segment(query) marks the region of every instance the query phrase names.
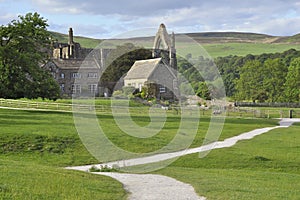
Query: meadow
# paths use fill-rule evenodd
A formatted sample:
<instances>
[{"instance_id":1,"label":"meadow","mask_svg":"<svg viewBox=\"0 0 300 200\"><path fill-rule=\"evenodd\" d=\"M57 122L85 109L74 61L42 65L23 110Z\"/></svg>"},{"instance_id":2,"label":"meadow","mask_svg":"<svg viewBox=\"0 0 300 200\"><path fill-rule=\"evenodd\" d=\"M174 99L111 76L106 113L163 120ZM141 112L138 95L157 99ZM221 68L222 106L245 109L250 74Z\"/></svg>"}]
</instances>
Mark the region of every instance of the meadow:
<instances>
[{"instance_id":1,"label":"meadow","mask_svg":"<svg viewBox=\"0 0 300 200\"><path fill-rule=\"evenodd\" d=\"M121 184L111 178L66 170L62 167L97 163L100 162L90 154L82 143L78 135L71 112L45 110L41 111L33 110L22 110L0 109L0 168L1 172L0 187L0 199L126 199L127 195ZM174 177L184 182L191 183L199 194L206 196L210 199L248 199L258 194L262 196L276 190L276 194L270 197L285 196L288 189L298 186L296 182L299 172L297 168L298 157L296 159L299 138L296 134L299 130L299 125L286 129L279 129L250 141L244 141L231 148L213 151L205 158L199 160L198 155L184 156L168 167L157 172L166 175ZM96 116L107 137L117 146L131 152L143 153L157 150L169 143L176 134L181 117L173 110L167 111L167 120L162 130L156 135L148 139L136 138L123 133L119 128L109 110L105 112L97 112ZM259 119L252 117L229 116L225 121L224 127L219 140L258 128L278 125L278 120L265 118ZM200 121L198 130L191 147L201 146L209 125L211 111L204 114L200 116ZM132 105L131 116L134 121L141 126L149 125L150 119L148 113L148 107L142 106L136 107ZM275 187L273 191L272 187L275 180L282 181L283 189ZM262 184L266 184L266 194L262 189ZM300 194L295 189L292 198ZM198 116L190 115L191 119ZM101 100L95 104L101 104ZM62 101L62 104L70 102ZM246 188L249 184L251 188Z\"/></svg>"}]
</instances>

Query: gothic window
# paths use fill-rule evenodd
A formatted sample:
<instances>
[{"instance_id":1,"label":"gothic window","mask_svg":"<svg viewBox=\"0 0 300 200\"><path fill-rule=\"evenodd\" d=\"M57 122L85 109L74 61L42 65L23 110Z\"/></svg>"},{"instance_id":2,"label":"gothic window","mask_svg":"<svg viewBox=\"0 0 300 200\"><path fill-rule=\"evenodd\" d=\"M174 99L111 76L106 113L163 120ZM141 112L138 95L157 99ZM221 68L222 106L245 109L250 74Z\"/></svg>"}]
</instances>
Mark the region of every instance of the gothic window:
<instances>
[{"instance_id":1,"label":"gothic window","mask_svg":"<svg viewBox=\"0 0 300 200\"><path fill-rule=\"evenodd\" d=\"M64 79L65 78L65 74L63 73L61 73L61 78Z\"/></svg>"}]
</instances>

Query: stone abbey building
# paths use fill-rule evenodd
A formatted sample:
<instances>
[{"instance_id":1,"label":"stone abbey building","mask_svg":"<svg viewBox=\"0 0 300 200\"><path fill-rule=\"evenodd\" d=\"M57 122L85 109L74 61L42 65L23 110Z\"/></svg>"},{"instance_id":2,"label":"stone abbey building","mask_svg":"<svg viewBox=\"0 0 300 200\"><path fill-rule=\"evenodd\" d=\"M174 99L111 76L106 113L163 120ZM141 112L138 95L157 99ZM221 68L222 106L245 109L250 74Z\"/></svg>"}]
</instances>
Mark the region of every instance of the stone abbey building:
<instances>
[{"instance_id":1,"label":"stone abbey building","mask_svg":"<svg viewBox=\"0 0 300 200\"><path fill-rule=\"evenodd\" d=\"M82 48L79 43L74 42L73 37L73 32L72 28L69 28L68 43L54 43L53 46L52 57L51 61L46 64L45 68L50 71L55 79L58 83L60 87L61 91L61 95L64 97L70 97L74 95L79 96L83 94L88 94L98 96L100 92L99 83L99 75L100 71L104 66L104 61L110 50L100 49L93 50L95 49ZM88 59L87 56L92 54L93 59Z\"/></svg>"},{"instance_id":2,"label":"stone abbey building","mask_svg":"<svg viewBox=\"0 0 300 200\"><path fill-rule=\"evenodd\" d=\"M108 59L112 49L94 49L82 48L79 43L74 42L73 33L72 28L69 28L68 43L53 43L52 59L44 67L51 72L53 76L60 86L62 97L83 96L109 96L112 92L98 84L100 74L105 67L106 59ZM140 61L137 61L125 76L123 85L128 86L133 86L139 89L147 83L151 82L156 85L155 94L156 98L170 99L174 99L174 95L178 95L177 78L177 66L175 44L175 37L174 33L170 36L167 32L164 24L161 24L155 38L152 53L153 59ZM139 75L144 74L143 80Z\"/></svg>"},{"instance_id":3,"label":"stone abbey building","mask_svg":"<svg viewBox=\"0 0 300 200\"><path fill-rule=\"evenodd\" d=\"M153 59L141 60L136 61L124 78L124 86L132 86L141 91L142 86L148 86L148 91L151 90L151 94L157 98L157 99L174 100L179 98L179 91L177 77L177 64L175 44L175 36L173 32L170 36L167 32L165 25L161 24L155 37L152 51L152 55Z\"/></svg>"}]
</instances>

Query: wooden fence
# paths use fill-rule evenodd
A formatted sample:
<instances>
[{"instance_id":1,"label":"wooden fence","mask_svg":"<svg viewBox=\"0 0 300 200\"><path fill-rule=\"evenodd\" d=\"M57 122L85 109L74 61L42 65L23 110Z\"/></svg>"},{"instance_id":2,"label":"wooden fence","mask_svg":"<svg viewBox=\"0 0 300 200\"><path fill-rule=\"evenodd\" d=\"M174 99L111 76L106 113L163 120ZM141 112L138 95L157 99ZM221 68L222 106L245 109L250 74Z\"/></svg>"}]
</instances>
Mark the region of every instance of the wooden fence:
<instances>
[{"instance_id":1,"label":"wooden fence","mask_svg":"<svg viewBox=\"0 0 300 200\"><path fill-rule=\"evenodd\" d=\"M111 114L109 113L122 114L127 113L129 110L131 114L144 115L148 113L150 107L146 106L137 107L119 106L100 105L96 105L89 103L84 104L84 102L72 104L52 102L44 102L32 101L28 100L26 101L22 100L2 99L0 97L0 107L6 107L19 109L38 110L42 110L72 112L89 112L94 111L97 113L104 113ZM216 112L215 110L206 108L193 107L189 107L184 109L189 109L192 116L199 112L194 112L198 109L201 116L222 115L226 115L227 117L260 118L289 118L290 114L291 108L282 108L260 107L227 107L225 110ZM159 115L160 112L165 112L176 115L180 115L181 109L180 107L170 107L167 111L165 107L161 107L157 104L156 111ZM293 108L292 110L293 118L300 118L300 108Z\"/></svg>"}]
</instances>

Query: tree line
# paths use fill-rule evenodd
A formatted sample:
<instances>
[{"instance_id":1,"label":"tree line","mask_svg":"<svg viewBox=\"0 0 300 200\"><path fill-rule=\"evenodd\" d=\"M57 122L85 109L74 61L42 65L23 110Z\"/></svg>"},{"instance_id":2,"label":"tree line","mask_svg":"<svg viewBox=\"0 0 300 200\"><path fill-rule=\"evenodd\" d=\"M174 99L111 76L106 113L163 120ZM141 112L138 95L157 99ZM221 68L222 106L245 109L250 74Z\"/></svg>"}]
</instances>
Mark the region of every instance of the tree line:
<instances>
[{"instance_id":1,"label":"tree line","mask_svg":"<svg viewBox=\"0 0 300 200\"><path fill-rule=\"evenodd\" d=\"M210 99L212 89L210 87L210 81L214 81L213 63L215 64L219 71L223 80L227 96L236 101L269 102L300 102L300 51L293 49L291 49L282 53L274 53L257 55L235 56L217 57L214 62L210 59L201 57L196 60L196 64L190 64L191 56L178 59L179 72L185 77L192 86L197 95L205 99ZM201 74L197 71L197 66L201 66ZM183 82L180 89L185 90L185 83ZM195 62L195 58L191 61Z\"/></svg>"}]
</instances>

